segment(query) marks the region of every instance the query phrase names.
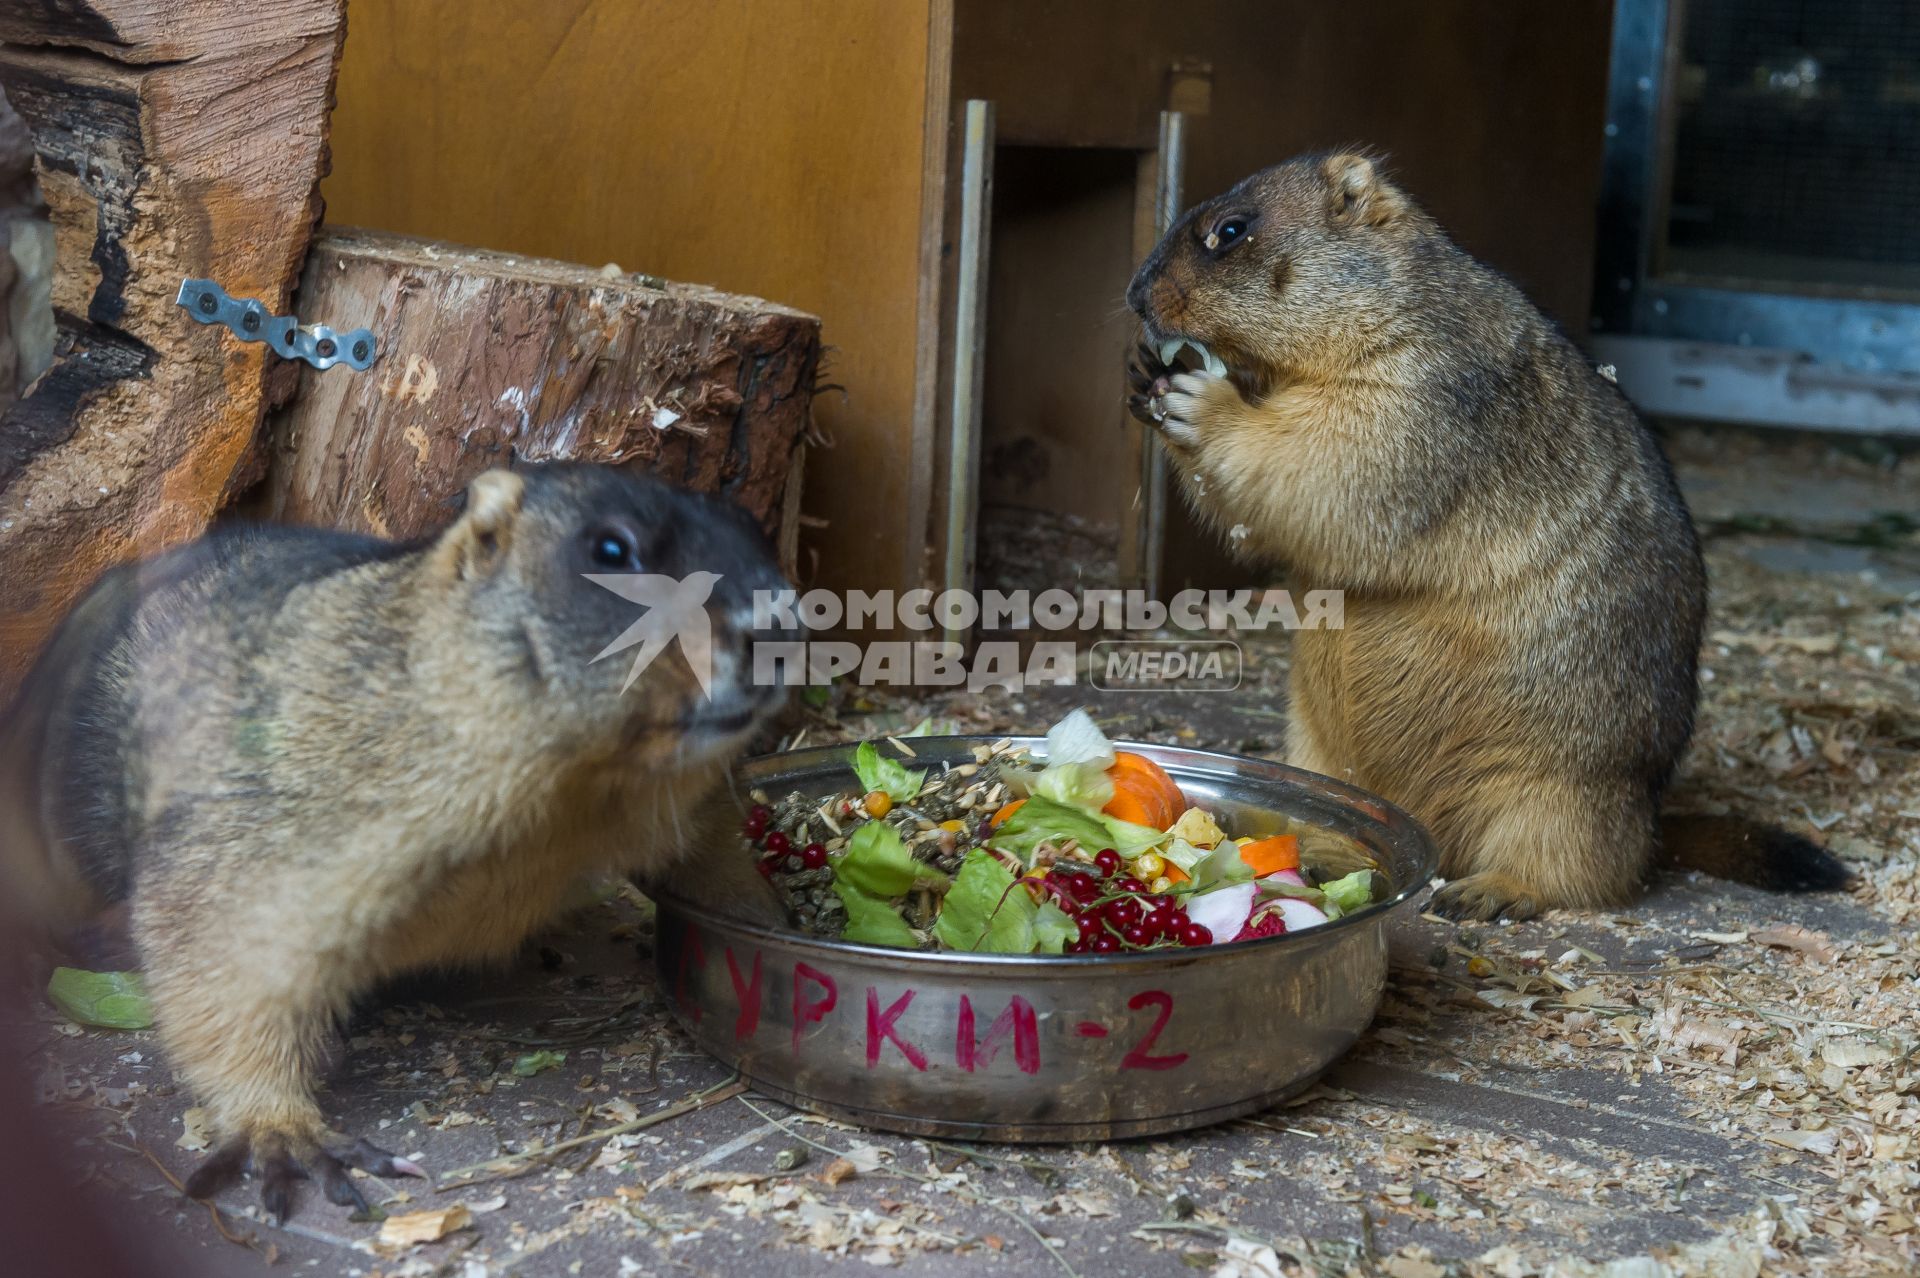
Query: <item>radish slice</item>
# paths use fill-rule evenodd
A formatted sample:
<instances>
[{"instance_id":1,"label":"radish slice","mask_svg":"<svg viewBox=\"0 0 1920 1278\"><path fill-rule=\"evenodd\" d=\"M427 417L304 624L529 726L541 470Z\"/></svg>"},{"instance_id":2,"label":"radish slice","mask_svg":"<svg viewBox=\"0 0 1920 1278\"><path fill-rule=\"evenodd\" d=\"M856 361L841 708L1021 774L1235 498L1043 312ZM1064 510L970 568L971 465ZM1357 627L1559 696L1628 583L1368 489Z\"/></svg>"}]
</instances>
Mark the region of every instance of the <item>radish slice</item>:
<instances>
[{"instance_id":1,"label":"radish slice","mask_svg":"<svg viewBox=\"0 0 1920 1278\"><path fill-rule=\"evenodd\" d=\"M1297 870L1281 870L1265 876L1265 881L1278 881L1301 887L1307 886L1305 880Z\"/></svg>"},{"instance_id":2,"label":"radish slice","mask_svg":"<svg viewBox=\"0 0 1920 1278\"><path fill-rule=\"evenodd\" d=\"M1330 922L1327 915L1314 905L1302 899L1281 897L1269 902L1269 908L1278 908L1290 933Z\"/></svg>"},{"instance_id":3,"label":"radish slice","mask_svg":"<svg viewBox=\"0 0 1920 1278\"><path fill-rule=\"evenodd\" d=\"M1258 885L1248 882L1219 888L1190 898L1185 905L1191 921L1207 927L1212 934L1214 944L1225 943L1235 938L1246 924L1258 894ZM1288 924L1290 930L1293 925L1289 917ZM1325 916L1320 914L1320 920L1325 922Z\"/></svg>"}]
</instances>

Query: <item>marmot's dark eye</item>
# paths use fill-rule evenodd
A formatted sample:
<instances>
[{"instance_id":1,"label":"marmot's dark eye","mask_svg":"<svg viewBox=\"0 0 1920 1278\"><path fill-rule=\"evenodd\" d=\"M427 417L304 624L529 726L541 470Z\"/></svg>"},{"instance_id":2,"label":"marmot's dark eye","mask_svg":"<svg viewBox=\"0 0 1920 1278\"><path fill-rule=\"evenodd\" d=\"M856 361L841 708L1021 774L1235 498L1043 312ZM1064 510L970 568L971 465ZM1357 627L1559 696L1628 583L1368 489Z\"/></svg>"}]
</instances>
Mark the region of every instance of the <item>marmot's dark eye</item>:
<instances>
[{"instance_id":1,"label":"marmot's dark eye","mask_svg":"<svg viewBox=\"0 0 1920 1278\"><path fill-rule=\"evenodd\" d=\"M589 551L592 561L598 566L609 569L638 570L638 552L630 533L623 529L607 527L593 531L589 539Z\"/></svg>"},{"instance_id":2,"label":"marmot's dark eye","mask_svg":"<svg viewBox=\"0 0 1920 1278\"><path fill-rule=\"evenodd\" d=\"M1255 219L1251 215L1233 214L1224 216L1217 220L1205 234L1202 241L1205 249L1210 255L1218 257L1239 243L1246 239Z\"/></svg>"}]
</instances>

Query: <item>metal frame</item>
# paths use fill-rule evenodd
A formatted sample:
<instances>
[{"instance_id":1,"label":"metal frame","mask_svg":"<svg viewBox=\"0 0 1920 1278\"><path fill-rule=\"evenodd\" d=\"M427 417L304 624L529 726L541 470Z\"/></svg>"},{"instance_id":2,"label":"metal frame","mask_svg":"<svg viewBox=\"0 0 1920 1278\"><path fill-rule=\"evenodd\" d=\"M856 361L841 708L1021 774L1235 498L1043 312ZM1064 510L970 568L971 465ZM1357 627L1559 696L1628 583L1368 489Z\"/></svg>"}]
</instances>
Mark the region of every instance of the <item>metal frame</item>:
<instances>
[{"instance_id":1,"label":"metal frame","mask_svg":"<svg viewBox=\"0 0 1920 1278\"><path fill-rule=\"evenodd\" d=\"M1158 599L1162 594L1165 529L1168 498L1168 468L1164 444L1157 430L1142 430L1141 513L1138 529L1139 586L1148 597ZM1185 115L1174 110L1160 113L1155 175L1153 214L1155 241L1173 225L1182 211L1185 150Z\"/></svg>"},{"instance_id":2,"label":"metal frame","mask_svg":"<svg viewBox=\"0 0 1920 1278\"><path fill-rule=\"evenodd\" d=\"M957 247L949 463L946 509L947 522L942 577L943 589L965 591L973 588L978 515L986 316L992 204L992 181L996 128L993 102L972 98L965 103L962 138L960 227ZM943 637L950 642L966 642L967 630L948 630Z\"/></svg>"},{"instance_id":3,"label":"metal frame","mask_svg":"<svg viewBox=\"0 0 1920 1278\"><path fill-rule=\"evenodd\" d=\"M1678 20L1686 0L1617 0L1599 212L1592 345L1596 354L1617 364L1622 387L1645 411L1826 429L1920 435L1920 305L1741 290L1662 279L1655 256L1658 228L1654 216L1665 203L1669 149L1662 143L1670 112ZM1756 381L1751 356L1772 362L1768 374ZM1715 386L1740 388L1725 405L1716 400ZM1796 389L1810 377L1822 390L1811 399ZM1797 377L1776 376L1781 368L1799 368Z\"/></svg>"}]
</instances>

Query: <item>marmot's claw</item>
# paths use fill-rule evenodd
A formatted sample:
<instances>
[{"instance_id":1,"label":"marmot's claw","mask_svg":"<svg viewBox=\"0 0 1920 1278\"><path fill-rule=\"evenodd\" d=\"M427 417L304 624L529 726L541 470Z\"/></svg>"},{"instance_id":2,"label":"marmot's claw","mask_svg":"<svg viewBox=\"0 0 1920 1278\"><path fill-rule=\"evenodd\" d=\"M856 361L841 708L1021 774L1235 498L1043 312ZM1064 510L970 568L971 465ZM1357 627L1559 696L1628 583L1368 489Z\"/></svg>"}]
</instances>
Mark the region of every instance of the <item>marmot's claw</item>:
<instances>
[{"instance_id":1,"label":"marmot's claw","mask_svg":"<svg viewBox=\"0 0 1920 1278\"><path fill-rule=\"evenodd\" d=\"M335 1151L310 1146L304 1159L294 1153L294 1143L283 1137L266 1136L255 1142L241 1136L227 1141L206 1158L182 1186L187 1197L204 1201L237 1182L250 1162L261 1181L261 1203L276 1223L283 1225L294 1209L294 1182L311 1179L316 1170L328 1201L361 1213L370 1212L370 1204L348 1171L355 1168L376 1177L407 1176L428 1178L427 1172L413 1161L395 1156L362 1139Z\"/></svg>"},{"instance_id":2,"label":"marmot's claw","mask_svg":"<svg viewBox=\"0 0 1920 1278\"><path fill-rule=\"evenodd\" d=\"M1516 921L1532 917L1540 911L1533 893L1499 873L1472 874L1448 883L1435 892L1428 908L1433 912L1455 921L1490 921L1498 919Z\"/></svg>"},{"instance_id":3,"label":"marmot's claw","mask_svg":"<svg viewBox=\"0 0 1920 1278\"><path fill-rule=\"evenodd\" d=\"M1166 409L1162 397L1169 388L1172 369L1162 362L1154 350L1143 342L1137 348L1128 366L1128 407L1130 414L1143 423L1158 428L1166 419Z\"/></svg>"},{"instance_id":4,"label":"marmot's claw","mask_svg":"<svg viewBox=\"0 0 1920 1278\"><path fill-rule=\"evenodd\" d=\"M224 1143L207 1156L186 1179L182 1190L188 1198L199 1200L208 1199L239 1180L245 1168L250 1147L246 1137L237 1137Z\"/></svg>"}]
</instances>

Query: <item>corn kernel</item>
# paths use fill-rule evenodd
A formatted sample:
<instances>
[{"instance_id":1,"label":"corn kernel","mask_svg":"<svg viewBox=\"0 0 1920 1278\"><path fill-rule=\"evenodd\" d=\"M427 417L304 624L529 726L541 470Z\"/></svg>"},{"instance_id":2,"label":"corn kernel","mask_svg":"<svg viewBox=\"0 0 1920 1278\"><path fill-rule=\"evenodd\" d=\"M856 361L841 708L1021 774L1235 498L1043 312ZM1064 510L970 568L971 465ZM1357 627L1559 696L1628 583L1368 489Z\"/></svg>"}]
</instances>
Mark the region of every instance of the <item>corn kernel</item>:
<instances>
[{"instance_id":1,"label":"corn kernel","mask_svg":"<svg viewBox=\"0 0 1920 1278\"><path fill-rule=\"evenodd\" d=\"M1156 853L1148 852L1141 854L1132 864L1137 877L1146 880L1160 876L1165 868L1165 860Z\"/></svg>"},{"instance_id":2,"label":"corn kernel","mask_svg":"<svg viewBox=\"0 0 1920 1278\"><path fill-rule=\"evenodd\" d=\"M869 816L876 819L885 817L892 810L893 802L890 795L881 790L875 790L864 796L863 805Z\"/></svg>"},{"instance_id":3,"label":"corn kernel","mask_svg":"<svg viewBox=\"0 0 1920 1278\"><path fill-rule=\"evenodd\" d=\"M1169 891L1174 885L1173 880L1169 877L1163 875L1152 880L1149 886L1149 893L1157 895Z\"/></svg>"},{"instance_id":4,"label":"corn kernel","mask_svg":"<svg viewBox=\"0 0 1920 1278\"><path fill-rule=\"evenodd\" d=\"M957 833L961 831L965 828L965 823L957 819L950 819L939 823L939 828L946 831Z\"/></svg>"}]
</instances>

